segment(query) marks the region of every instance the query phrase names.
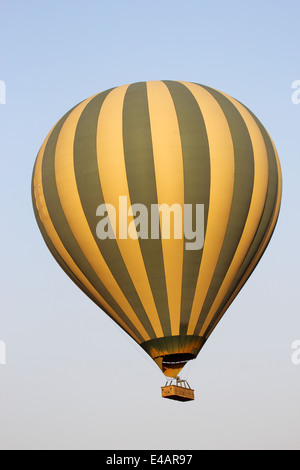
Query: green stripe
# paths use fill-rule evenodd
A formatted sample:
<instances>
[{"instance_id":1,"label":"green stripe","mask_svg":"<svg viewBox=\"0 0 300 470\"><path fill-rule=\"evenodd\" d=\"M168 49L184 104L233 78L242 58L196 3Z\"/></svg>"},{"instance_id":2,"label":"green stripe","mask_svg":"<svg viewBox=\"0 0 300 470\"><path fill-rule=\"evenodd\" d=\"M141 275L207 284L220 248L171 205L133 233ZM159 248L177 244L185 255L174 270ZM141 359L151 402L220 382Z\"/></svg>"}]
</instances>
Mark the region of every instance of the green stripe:
<instances>
[{"instance_id":1,"label":"green stripe","mask_svg":"<svg viewBox=\"0 0 300 470\"><path fill-rule=\"evenodd\" d=\"M254 159L252 143L247 127L242 117L239 112L229 99L219 92L208 87L203 87L215 98L225 115L230 129L233 143L235 163L235 173L233 197L230 215L227 230L217 265L195 330L195 334L199 334L207 316L225 277L235 253L242 235L247 218L250 206L254 181Z\"/></svg>"},{"instance_id":2,"label":"green stripe","mask_svg":"<svg viewBox=\"0 0 300 470\"><path fill-rule=\"evenodd\" d=\"M113 298L96 274L88 262L81 250L69 226L63 211L58 194L55 176L55 153L57 142L62 126L72 111L71 109L59 122L53 130L50 136L45 149L42 165L42 179L44 195L50 218L59 237L65 248L76 264L81 271L102 297L112 308L116 313L127 325L142 342L143 339L134 326L130 322L125 314Z\"/></svg>"},{"instance_id":3,"label":"green stripe","mask_svg":"<svg viewBox=\"0 0 300 470\"><path fill-rule=\"evenodd\" d=\"M136 291L118 247L117 241L113 239L99 240L96 234L96 227L99 220L96 216L96 211L98 206L105 203L100 182L97 158L97 127L101 107L109 91L96 96L86 107L80 117L76 131L74 141L74 166L78 191L84 212L92 234L106 263L117 283L146 330L150 337L155 337L154 331L147 315Z\"/></svg>"},{"instance_id":4,"label":"green stripe","mask_svg":"<svg viewBox=\"0 0 300 470\"><path fill-rule=\"evenodd\" d=\"M276 156L269 135L263 126L253 113L248 109L255 120L262 134L267 150L269 170L269 178L265 206L258 229L245 259L233 281L233 282L227 294L211 322L207 331L208 336L211 332L213 327L219 316L235 290L240 283L249 266L252 262L262 243L273 216L277 201L278 193L278 181L279 177ZM264 250L248 278L250 277L266 250ZM270 238L271 240L272 235L271 233Z\"/></svg>"},{"instance_id":5,"label":"green stripe","mask_svg":"<svg viewBox=\"0 0 300 470\"><path fill-rule=\"evenodd\" d=\"M57 251L49 237L40 218L38 210L36 204L34 192L34 180L36 164L33 171L32 186L32 198L33 208L35 216L39 229L46 244L50 252L54 258L60 266L75 284L94 302L100 307L100 305L94 297L90 293L74 274L69 268Z\"/></svg>"},{"instance_id":6,"label":"green stripe","mask_svg":"<svg viewBox=\"0 0 300 470\"><path fill-rule=\"evenodd\" d=\"M125 96L123 112L123 135L125 164L131 204L142 204L147 207L148 213L148 227L149 239L143 239L139 238L139 242L144 263L156 307L161 323L164 335L171 335L171 329L163 258L162 245L161 239L151 239L151 204L158 204L153 152L152 143L146 83L137 83L129 86Z\"/></svg>"},{"instance_id":7,"label":"green stripe","mask_svg":"<svg viewBox=\"0 0 300 470\"><path fill-rule=\"evenodd\" d=\"M61 268L68 276L86 296L90 298L97 306L103 310L110 316L110 315L90 292L86 288L81 282L74 274L69 268L57 251L49 237L40 219L36 206L35 202L33 202L34 213L36 218L37 223L45 243L49 250L52 255Z\"/></svg>"},{"instance_id":8,"label":"green stripe","mask_svg":"<svg viewBox=\"0 0 300 470\"><path fill-rule=\"evenodd\" d=\"M196 204L204 204L205 220L205 228L206 230L209 205L210 181L210 158L208 138L203 117L197 102L193 95L186 86L177 82L165 81L173 100L177 114L183 153L184 187L184 203L193 205L193 217L195 217L195 210ZM185 249L183 261L182 297L181 308L181 317L180 334L185 335L187 331L199 273L203 250L194 251Z\"/></svg>"}]
</instances>

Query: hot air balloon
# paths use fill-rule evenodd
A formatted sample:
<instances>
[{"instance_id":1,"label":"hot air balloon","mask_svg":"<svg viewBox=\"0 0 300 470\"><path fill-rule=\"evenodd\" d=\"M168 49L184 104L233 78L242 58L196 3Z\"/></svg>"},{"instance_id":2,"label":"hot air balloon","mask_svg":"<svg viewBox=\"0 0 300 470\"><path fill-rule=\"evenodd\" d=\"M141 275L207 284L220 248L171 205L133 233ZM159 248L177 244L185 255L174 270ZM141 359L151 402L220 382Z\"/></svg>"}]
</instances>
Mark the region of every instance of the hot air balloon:
<instances>
[{"instance_id":1,"label":"hot air balloon","mask_svg":"<svg viewBox=\"0 0 300 470\"><path fill-rule=\"evenodd\" d=\"M80 103L67 113L51 130L38 153L33 174L32 193L35 216L43 238L56 261L79 288L139 344L157 364L166 376L178 380L175 388L179 386L178 374L187 362L195 358L259 262L271 238L279 215L282 187L282 180L279 159L271 137L253 113L238 101L224 93L203 85L172 81L151 81L117 87L98 94ZM169 236L163 236L162 207L169 208ZM188 214L194 216L188 235L185 230ZM201 225L197 244L197 208ZM150 228L154 214L157 209L156 229ZM141 207L145 208L142 230ZM175 213L179 207L182 212L178 219Z\"/></svg>"}]
</instances>

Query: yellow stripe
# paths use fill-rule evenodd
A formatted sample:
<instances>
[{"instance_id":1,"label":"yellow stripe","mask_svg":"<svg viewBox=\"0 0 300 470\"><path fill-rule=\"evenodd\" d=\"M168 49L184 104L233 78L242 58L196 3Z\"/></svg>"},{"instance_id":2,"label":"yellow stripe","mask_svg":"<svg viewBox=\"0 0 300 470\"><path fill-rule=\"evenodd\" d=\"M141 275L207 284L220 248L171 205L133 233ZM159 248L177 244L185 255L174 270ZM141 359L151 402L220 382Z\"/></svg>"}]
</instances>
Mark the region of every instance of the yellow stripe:
<instances>
[{"instance_id":1,"label":"yellow stripe","mask_svg":"<svg viewBox=\"0 0 300 470\"><path fill-rule=\"evenodd\" d=\"M279 158L278 153L273 140L269 134L268 134L273 147L274 152L276 160L278 173L278 191L277 200L276 204L275 213L277 212L277 217L278 219L280 209L282 194L282 188L283 184L282 179L282 171L280 162Z\"/></svg>"},{"instance_id":2,"label":"yellow stripe","mask_svg":"<svg viewBox=\"0 0 300 470\"><path fill-rule=\"evenodd\" d=\"M270 139L273 146L276 158L277 165L278 171L278 191L276 203L274 210L274 212L267 230L265 234L261 244L256 254L237 287L236 288L220 314L214 324L210 329L208 337L212 332L213 330L233 301L245 284L253 271L254 270L269 242L275 227L279 214L281 202L282 192L282 179L281 168L279 158L275 147L271 138Z\"/></svg>"},{"instance_id":3,"label":"yellow stripe","mask_svg":"<svg viewBox=\"0 0 300 470\"><path fill-rule=\"evenodd\" d=\"M75 263L65 248L60 239L51 221L44 196L42 184L42 163L45 149L52 130L48 135L41 149L37 158L34 179L34 192L37 209L42 223L54 247L59 255L64 261L69 268L76 277L85 287L96 301L107 311L124 330L140 344L140 341L132 332L128 327L117 315L114 311L100 295L90 283Z\"/></svg>"},{"instance_id":4,"label":"yellow stripe","mask_svg":"<svg viewBox=\"0 0 300 470\"><path fill-rule=\"evenodd\" d=\"M153 148L158 202L159 205L166 204L170 207L174 204L179 204L181 207L183 220L184 208L184 181L182 148L179 127L175 107L173 101L166 85L162 82L148 82L147 87ZM162 239L162 245L168 301L172 335L179 335L180 331L180 323L182 284L183 257L184 243L183 236L179 239L174 239L174 231L170 230L170 239Z\"/></svg>"},{"instance_id":5,"label":"yellow stripe","mask_svg":"<svg viewBox=\"0 0 300 470\"><path fill-rule=\"evenodd\" d=\"M218 103L208 91L198 85L182 82L192 93L197 101L202 113L205 122L210 151L211 177L210 199L207 226L202 258L192 310L187 334L193 335L217 264L227 229L231 208L234 186L234 174L235 168L233 143L228 123L224 114Z\"/></svg>"},{"instance_id":6,"label":"yellow stripe","mask_svg":"<svg viewBox=\"0 0 300 470\"><path fill-rule=\"evenodd\" d=\"M163 337L163 331L154 300L143 259L140 247L139 240L130 238L127 232L127 217L125 220L126 224L124 236L128 237L122 240L119 236L119 197L127 197L126 215L131 204L128 186L124 156L123 135L123 116L122 112L125 94L129 85L126 85L113 90L108 96L104 102L99 116L97 136L99 136L97 143L98 166L102 190L105 203L111 204L115 207L117 216L117 231L116 238L122 258L144 308L148 316L157 337ZM134 219L132 215L128 217L128 222L134 229Z\"/></svg>"},{"instance_id":7,"label":"yellow stripe","mask_svg":"<svg viewBox=\"0 0 300 470\"><path fill-rule=\"evenodd\" d=\"M71 230L79 246L89 263L112 296L119 305L123 311L145 340L150 339L148 334L130 305L117 283L107 265L101 253L91 232L82 207L77 187L74 166L74 157L73 153L74 141L74 137L79 119L84 109L92 98L90 98L76 107L67 119L62 128L57 143L55 159L55 168L57 187L60 200L63 210Z\"/></svg>"},{"instance_id":8,"label":"yellow stripe","mask_svg":"<svg viewBox=\"0 0 300 470\"><path fill-rule=\"evenodd\" d=\"M205 334L205 331L218 309L233 281L245 258L254 238L261 219L264 208L268 186L268 171L269 171L267 150L264 141L263 137L258 126L253 118L247 110L238 102L229 96L225 95L235 106L240 113L248 129L253 147L254 159L254 183L252 197L248 215L242 235L237 249L227 273L207 317L203 325L199 335L201 336Z\"/></svg>"}]
</instances>

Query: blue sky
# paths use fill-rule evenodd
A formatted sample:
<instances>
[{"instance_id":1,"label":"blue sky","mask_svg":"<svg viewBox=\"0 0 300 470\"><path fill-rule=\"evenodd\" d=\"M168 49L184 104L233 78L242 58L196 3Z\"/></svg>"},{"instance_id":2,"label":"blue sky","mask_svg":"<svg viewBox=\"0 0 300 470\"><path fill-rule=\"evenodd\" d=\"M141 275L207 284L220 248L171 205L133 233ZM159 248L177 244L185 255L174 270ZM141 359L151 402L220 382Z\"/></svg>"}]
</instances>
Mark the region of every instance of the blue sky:
<instances>
[{"instance_id":1,"label":"blue sky","mask_svg":"<svg viewBox=\"0 0 300 470\"><path fill-rule=\"evenodd\" d=\"M292 342L300 339L299 250L299 192L300 106L292 103L292 82L300 79L299 60L299 23L300 5L298 0L222 1L170 0L145 2L135 0L59 1L11 0L0 4L0 79L6 83L6 105L0 105L0 179L2 227L0 340L5 341L7 350L7 366L0 366L0 449L26 448L175 449L285 448L300 449L299 419L300 366L292 364ZM193 81L217 88L239 99L257 115L274 139L282 164L284 183L282 209L276 232L261 263L197 359L187 368L186 375L198 394L195 403L179 404L160 399L160 386L164 385L164 378L151 360L75 287L55 263L44 244L36 225L32 211L30 190L32 169L36 155L48 131L67 110L87 97L116 85L154 79L168 79Z\"/></svg>"}]
</instances>

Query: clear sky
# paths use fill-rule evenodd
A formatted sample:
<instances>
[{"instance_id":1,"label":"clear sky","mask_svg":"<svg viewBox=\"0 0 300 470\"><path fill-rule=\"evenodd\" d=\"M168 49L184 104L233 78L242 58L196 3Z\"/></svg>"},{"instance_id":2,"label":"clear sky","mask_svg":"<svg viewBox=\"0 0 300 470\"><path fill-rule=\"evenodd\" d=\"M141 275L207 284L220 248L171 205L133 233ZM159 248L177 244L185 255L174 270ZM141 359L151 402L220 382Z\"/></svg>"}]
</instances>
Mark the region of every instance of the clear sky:
<instances>
[{"instance_id":1,"label":"clear sky","mask_svg":"<svg viewBox=\"0 0 300 470\"><path fill-rule=\"evenodd\" d=\"M7 365L0 365L0 449L300 449L300 366L292 363L292 343L300 338L299 242L300 106L292 103L292 83L300 78L300 57L299 0L209 0L152 0L148 2L137 0L50 0L2 0L0 6L0 79L6 84L6 104L0 104L0 123L1 259L0 282L1 289L0 338L7 346ZM196 402L183 404L162 399L159 392L165 378L152 361L78 289L60 269L48 251L37 227L32 210L30 188L32 171L36 155L48 131L66 111L82 100L98 92L122 84L155 79L185 80L201 83L221 90L240 100L256 114L274 139L282 164L284 183L282 210L276 232L261 263L196 360L187 366L185 376L196 390Z\"/></svg>"}]
</instances>

